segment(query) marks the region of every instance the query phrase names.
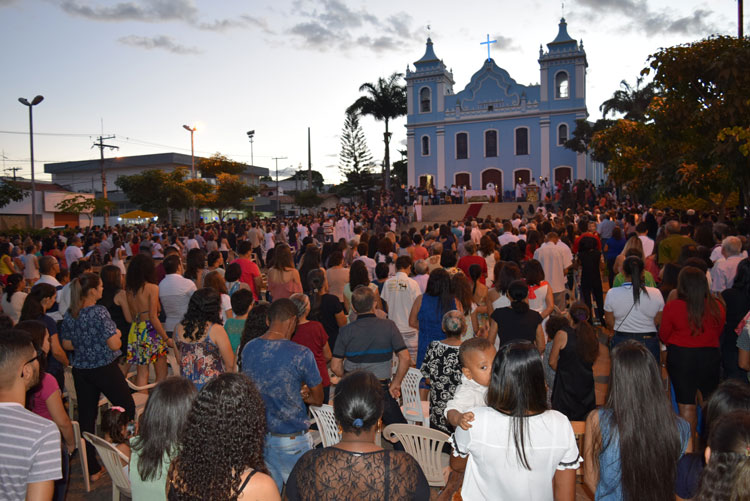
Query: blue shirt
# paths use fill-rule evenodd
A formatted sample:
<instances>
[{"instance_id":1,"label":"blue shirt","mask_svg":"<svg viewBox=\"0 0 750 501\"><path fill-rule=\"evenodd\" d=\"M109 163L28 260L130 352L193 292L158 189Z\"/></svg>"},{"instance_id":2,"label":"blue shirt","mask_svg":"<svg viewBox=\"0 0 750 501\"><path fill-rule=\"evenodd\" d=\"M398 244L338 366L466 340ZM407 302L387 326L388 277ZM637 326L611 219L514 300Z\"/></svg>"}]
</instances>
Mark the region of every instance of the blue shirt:
<instances>
[{"instance_id":1,"label":"blue shirt","mask_svg":"<svg viewBox=\"0 0 750 501\"><path fill-rule=\"evenodd\" d=\"M107 339L117 334L117 329L106 308L100 305L94 305L81 310L77 318L72 317L70 310L66 312L61 327L61 339L71 341L74 346L74 350L71 363L73 367L81 369L92 369L108 365L112 362L121 354L121 350L111 350L106 343Z\"/></svg>"},{"instance_id":2,"label":"blue shirt","mask_svg":"<svg viewBox=\"0 0 750 501\"><path fill-rule=\"evenodd\" d=\"M288 340L269 340L257 338L247 343L242 352L242 371L254 382L262 397L265 405L267 428L269 433L289 434L307 430L309 426L306 407L301 395L301 388L304 383L311 388L323 383L312 352L308 348Z\"/></svg>"}]
</instances>

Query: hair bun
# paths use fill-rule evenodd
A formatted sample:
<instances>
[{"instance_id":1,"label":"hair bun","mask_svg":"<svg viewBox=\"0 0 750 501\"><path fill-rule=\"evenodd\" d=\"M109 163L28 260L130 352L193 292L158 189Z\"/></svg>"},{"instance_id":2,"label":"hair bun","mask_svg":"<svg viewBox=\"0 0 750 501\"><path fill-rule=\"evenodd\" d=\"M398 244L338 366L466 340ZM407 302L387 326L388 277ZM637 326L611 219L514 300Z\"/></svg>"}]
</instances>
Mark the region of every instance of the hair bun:
<instances>
[{"instance_id":1,"label":"hair bun","mask_svg":"<svg viewBox=\"0 0 750 501\"><path fill-rule=\"evenodd\" d=\"M362 419L361 418L357 418L353 421L352 425L357 428L362 428L363 424L364 424Z\"/></svg>"}]
</instances>

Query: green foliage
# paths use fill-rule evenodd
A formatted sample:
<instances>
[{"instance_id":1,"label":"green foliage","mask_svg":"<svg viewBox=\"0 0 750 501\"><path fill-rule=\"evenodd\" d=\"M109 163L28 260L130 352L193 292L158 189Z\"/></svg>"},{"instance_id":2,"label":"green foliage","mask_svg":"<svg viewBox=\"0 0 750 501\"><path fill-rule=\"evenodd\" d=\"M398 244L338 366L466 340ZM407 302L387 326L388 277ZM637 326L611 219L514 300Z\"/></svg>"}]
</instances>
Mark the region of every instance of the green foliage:
<instances>
[{"instance_id":1,"label":"green foliage","mask_svg":"<svg viewBox=\"0 0 750 501\"><path fill-rule=\"evenodd\" d=\"M312 170L311 174L312 178L312 187L318 190L323 190L324 180L323 175L318 171ZM306 183L308 178L308 171L303 169L298 171L287 179L293 180L297 179ZM269 176L269 181L273 181L270 178Z\"/></svg>"},{"instance_id":2,"label":"green foliage","mask_svg":"<svg viewBox=\"0 0 750 501\"><path fill-rule=\"evenodd\" d=\"M224 173L218 173L216 180L216 187L204 182L205 186L196 184L198 180L191 180L192 185L191 189L196 194L196 198L201 206L209 208L217 212L220 221L222 222L226 213L229 209L243 210L247 199L258 192L257 187L246 184L236 175Z\"/></svg>"},{"instance_id":3,"label":"green foliage","mask_svg":"<svg viewBox=\"0 0 750 501\"><path fill-rule=\"evenodd\" d=\"M317 191L313 189L314 190L309 190L299 191L294 194L294 201L295 205L306 208L310 208L315 207L321 204L325 200L318 195Z\"/></svg>"},{"instance_id":4,"label":"green foliage","mask_svg":"<svg viewBox=\"0 0 750 501\"><path fill-rule=\"evenodd\" d=\"M592 149L592 156L594 160L606 163L611 159L609 152L601 149L597 150L592 148L592 142L594 135L598 132L605 130L613 125L614 121L606 119L602 119L598 120L592 124L592 123L585 119L576 119L576 127L572 133L572 137L565 142L564 147L578 153L587 153Z\"/></svg>"},{"instance_id":5,"label":"green foliage","mask_svg":"<svg viewBox=\"0 0 750 501\"><path fill-rule=\"evenodd\" d=\"M83 195L75 195L56 204L56 207L60 212L71 213L78 215L82 213L86 214L89 219L89 227L93 222L93 216L96 214L102 214L106 212L116 205L107 199L87 197Z\"/></svg>"},{"instance_id":6,"label":"green foliage","mask_svg":"<svg viewBox=\"0 0 750 501\"><path fill-rule=\"evenodd\" d=\"M114 182L124 193L129 201L143 210L158 214L160 219L165 219L170 209L175 210L187 209L191 206L192 194L187 188L185 182L187 175L187 169L181 168L171 172L155 169L145 170L140 173L129 176L121 176Z\"/></svg>"},{"instance_id":7,"label":"green foliage","mask_svg":"<svg viewBox=\"0 0 750 501\"><path fill-rule=\"evenodd\" d=\"M385 125L384 140L385 152L383 164L386 190L390 184L390 158L389 147L391 136L388 126L390 121L406 114L407 108L406 86L399 83L404 74L395 72L387 78L379 78L376 84L366 83L360 86L359 91L368 94L359 98L347 109L347 113L357 112L362 115L372 116L377 121L383 121Z\"/></svg>"},{"instance_id":8,"label":"green foliage","mask_svg":"<svg viewBox=\"0 0 750 501\"><path fill-rule=\"evenodd\" d=\"M8 180L0 180L0 208L4 207L12 202L17 202L22 201L27 192L19 188L17 184Z\"/></svg>"},{"instance_id":9,"label":"green foliage","mask_svg":"<svg viewBox=\"0 0 750 501\"><path fill-rule=\"evenodd\" d=\"M358 112L352 111L347 111L345 121L340 140L341 144L339 167L342 172L355 190L361 192L371 187L371 166L373 165L372 156L367 146L363 131L359 122L359 116Z\"/></svg>"},{"instance_id":10,"label":"green foliage","mask_svg":"<svg viewBox=\"0 0 750 501\"><path fill-rule=\"evenodd\" d=\"M210 157L201 159L196 166L197 169L204 178L216 178L221 173L238 175L244 172L246 166L242 163L230 160L225 156L217 152Z\"/></svg>"},{"instance_id":11,"label":"green foliage","mask_svg":"<svg viewBox=\"0 0 750 501\"><path fill-rule=\"evenodd\" d=\"M604 118L610 113L617 114L622 114L624 119L634 121L642 122L646 120L647 111L652 101L656 94L653 81L642 87L641 87L644 78L641 76L637 78L635 87L631 87L626 80L622 80L620 84L621 88L614 93L612 98L605 101L600 107Z\"/></svg>"}]
</instances>

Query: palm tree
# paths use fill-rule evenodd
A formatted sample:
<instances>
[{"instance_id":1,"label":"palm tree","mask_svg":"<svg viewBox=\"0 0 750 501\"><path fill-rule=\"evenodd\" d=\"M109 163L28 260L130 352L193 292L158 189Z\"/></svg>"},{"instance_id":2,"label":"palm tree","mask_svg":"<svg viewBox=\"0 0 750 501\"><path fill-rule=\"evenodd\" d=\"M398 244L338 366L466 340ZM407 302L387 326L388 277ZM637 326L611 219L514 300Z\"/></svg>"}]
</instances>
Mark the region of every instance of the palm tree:
<instances>
[{"instance_id":1,"label":"palm tree","mask_svg":"<svg viewBox=\"0 0 750 501\"><path fill-rule=\"evenodd\" d=\"M635 87L631 87L627 81L623 80L620 82L621 89L616 91L611 98L602 103L600 107L604 118L610 113L623 113L625 119L640 122L644 121L647 109L657 92L652 81L642 88L643 78L638 76Z\"/></svg>"},{"instance_id":2,"label":"palm tree","mask_svg":"<svg viewBox=\"0 0 750 501\"><path fill-rule=\"evenodd\" d=\"M387 78L379 78L376 84L370 83L363 83L358 90L367 94L358 98L347 110L348 113L357 112L363 115L369 115L378 121L384 121L385 125L384 139L385 149L384 163L383 165L385 178L384 185L386 190L390 190L390 167L389 144L392 135L389 131L389 121L405 115L407 111L407 102L405 86L398 83L403 74L395 72Z\"/></svg>"}]
</instances>

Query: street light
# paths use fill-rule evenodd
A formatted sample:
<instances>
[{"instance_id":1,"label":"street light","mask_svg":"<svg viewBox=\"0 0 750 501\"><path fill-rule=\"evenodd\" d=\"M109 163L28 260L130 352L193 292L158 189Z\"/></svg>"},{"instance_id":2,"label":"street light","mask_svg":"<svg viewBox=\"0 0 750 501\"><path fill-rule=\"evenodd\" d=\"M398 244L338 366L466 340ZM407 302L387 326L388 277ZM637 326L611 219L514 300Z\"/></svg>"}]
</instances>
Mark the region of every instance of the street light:
<instances>
[{"instance_id":1,"label":"street light","mask_svg":"<svg viewBox=\"0 0 750 501\"><path fill-rule=\"evenodd\" d=\"M194 132L198 129L195 127L191 127L187 125L183 125L184 129L190 132L191 144L191 180L196 178L195 172L194 151ZM193 223L195 224L197 223L195 209L193 205L192 210L192 215Z\"/></svg>"},{"instance_id":2,"label":"street light","mask_svg":"<svg viewBox=\"0 0 750 501\"><path fill-rule=\"evenodd\" d=\"M255 133L255 130L251 130L246 133L250 141L251 147L251 165L255 166L254 165L253 146L253 141Z\"/></svg>"},{"instance_id":3,"label":"street light","mask_svg":"<svg viewBox=\"0 0 750 501\"><path fill-rule=\"evenodd\" d=\"M43 101L44 97L38 94L30 103L26 98L18 98L18 101L29 108L30 151L31 173L31 190L32 218L31 225L34 229L36 222L36 194L35 183L34 160L33 128L33 114L32 112L33 106L37 105Z\"/></svg>"}]
</instances>

